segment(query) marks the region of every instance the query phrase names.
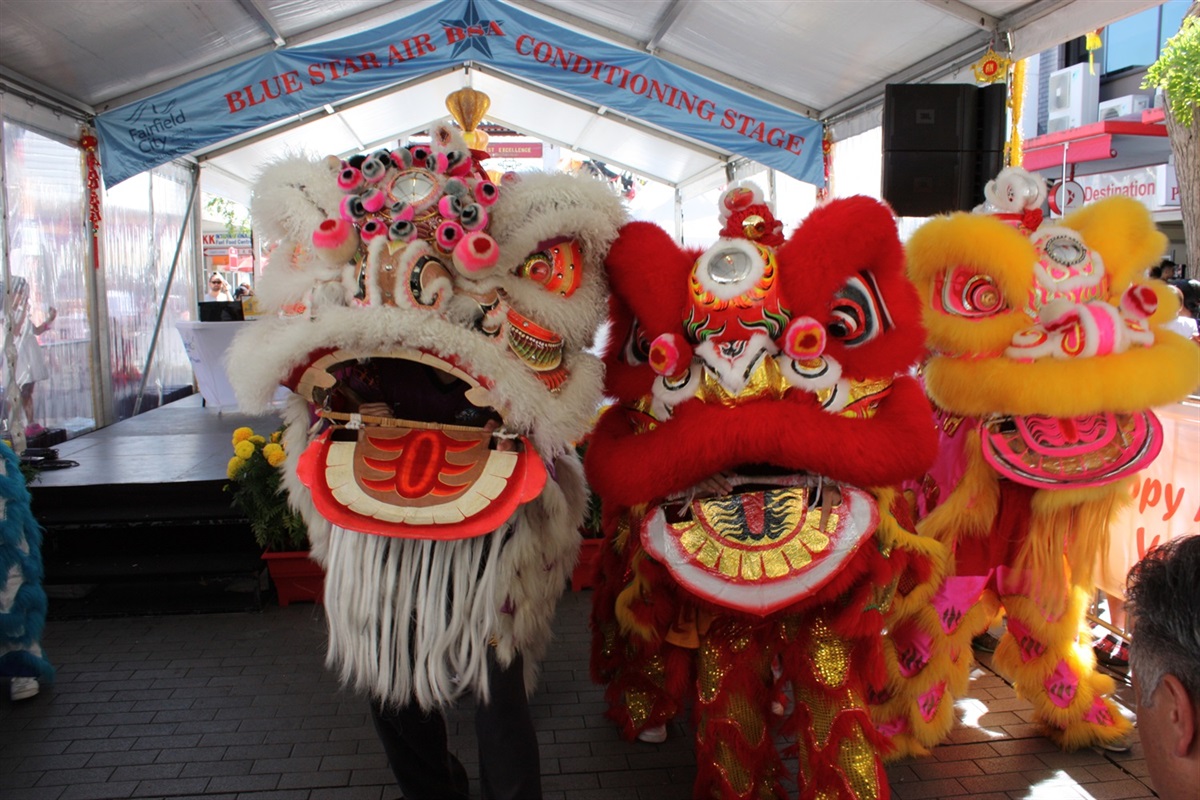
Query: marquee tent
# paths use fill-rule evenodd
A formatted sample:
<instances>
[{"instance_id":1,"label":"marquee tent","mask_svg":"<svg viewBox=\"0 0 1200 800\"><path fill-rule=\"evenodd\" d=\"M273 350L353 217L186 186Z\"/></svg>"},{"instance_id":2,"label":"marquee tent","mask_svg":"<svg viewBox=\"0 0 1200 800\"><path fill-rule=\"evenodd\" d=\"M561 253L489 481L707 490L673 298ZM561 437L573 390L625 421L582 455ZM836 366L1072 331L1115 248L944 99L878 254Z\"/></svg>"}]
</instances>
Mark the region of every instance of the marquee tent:
<instances>
[{"instance_id":1,"label":"marquee tent","mask_svg":"<svg viewBox=\"0 0 1200 800\"><path fill-rule=\"evenodd\" d=\"M678 188L748 158L812 182L819 180L819 131L824 123L838 139L878 123L885 84L935 81L976 60L988 45L1022 58L1150 6L1157 0L545 0L187 0L147 3L137 0L90 0L73 3L0 0L0 90L66 115L100 119L104 169L119 169L114 144L154 147L181 107L168 104L204 89L228 119L275 93L278 111L249 126L227 125L211 111L193 117L213 130L165 156L198 160L205 168L205 188L220 184L233 199L242 199L260 163L287 150L348 155L401 139L446 114L445 95L468 83L492 96L491 121ZM333 93L334 76L364 78L372 79ZM416 36L424 30L437 53L422 52ZM359 41L372 43L369 50L338 50ZM272 71L278 59L294 57L303 60Z\"/></svg>"}]
</instances>

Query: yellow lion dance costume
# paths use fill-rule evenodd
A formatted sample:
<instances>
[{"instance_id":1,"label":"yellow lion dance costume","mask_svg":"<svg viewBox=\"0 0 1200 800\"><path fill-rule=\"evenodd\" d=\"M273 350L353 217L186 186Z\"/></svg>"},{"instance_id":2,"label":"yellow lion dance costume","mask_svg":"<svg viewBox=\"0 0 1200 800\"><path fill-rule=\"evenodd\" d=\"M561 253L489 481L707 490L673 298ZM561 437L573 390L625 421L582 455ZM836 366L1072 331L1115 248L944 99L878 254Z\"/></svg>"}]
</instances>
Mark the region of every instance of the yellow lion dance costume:
<instances>
[{"instance_id":1,"label":"yellow lion dance costume","mask_svg":"<svg viewBox=\"0 0 1200 800\"><path fill-rule=\"evenodd\" d=\"M907 247L909 273L923 300L930 355L923 369L927 392L937 408L941 441L938 462L917 491L920 533L952 547L954 564L929 604L889 623L889 693L873 708L878 726L897 744L896 755L922 754L945 737L954 722L953 703L967 689L972 637L984 630L1002 604L1008 626L995 654L995 665L1034 706L1036 718L1065 750L1120 741L1131 727L1106 696L1114 689L1110 677L1097 673L1083 617L1094 591L1094 566L1105 549L1112 515L1128 500L1135 473L1158 455L1162 430L1150 409L1179 400L1200 384L1200 353L1192 342L1160 327L1179 310L1162 285L1141 278L1144 269L1159 259L1167 244L1140 203L1123 197L1105 198L1061 220L1041 220L1044 183L1023 170L1009 169L988 185L988 203L972 212L934 218L914 234Z\"/></svg>"}]
</instances>

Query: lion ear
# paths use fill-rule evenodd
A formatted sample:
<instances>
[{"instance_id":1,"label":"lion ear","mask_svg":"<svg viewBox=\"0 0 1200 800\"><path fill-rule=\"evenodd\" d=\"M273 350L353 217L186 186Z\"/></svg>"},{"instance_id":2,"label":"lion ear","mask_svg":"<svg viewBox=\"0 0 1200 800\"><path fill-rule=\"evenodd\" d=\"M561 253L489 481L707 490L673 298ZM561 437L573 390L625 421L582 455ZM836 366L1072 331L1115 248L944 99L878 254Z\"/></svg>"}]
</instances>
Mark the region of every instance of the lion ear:
<instances>
[{"instance_id":1,"label":"lion ear","mask_svg":"<svg viewBox=\"0 0 1200 800\"><path fill-rule=\"evenodd\" d=\"M682 249L664 229L651 223L636 221L623 226L604 260L611 290L632 312L647 330L657 333L673 331L682 324L687 299L688 275L699 252Z\"/></svg>"}]
</instances>

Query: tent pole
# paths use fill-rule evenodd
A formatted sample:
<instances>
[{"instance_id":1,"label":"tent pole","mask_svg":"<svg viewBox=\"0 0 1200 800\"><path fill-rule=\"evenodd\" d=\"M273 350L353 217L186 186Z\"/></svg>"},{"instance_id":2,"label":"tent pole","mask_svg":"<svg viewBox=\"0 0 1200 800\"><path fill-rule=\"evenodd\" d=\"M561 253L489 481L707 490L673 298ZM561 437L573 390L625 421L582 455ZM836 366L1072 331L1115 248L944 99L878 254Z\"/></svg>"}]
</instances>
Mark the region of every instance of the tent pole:
<instances>
[{"instance_id":1,"label":"tent pole","mask_svg":"<svg viewBox=\"0 0 1200 800\"><path fill-rule=\"evenodd\" d=\"M140 411L143 400L150 369L154 357L163 319L171 288L181 253L183 240L192 220L192 210L200 185L198 169L193 167L192 174L193 186L184 215L171 266L160 302L156 320L145 363L143 368L138 392L132 414L135 417Z\"/></svg>"}]
</instances>

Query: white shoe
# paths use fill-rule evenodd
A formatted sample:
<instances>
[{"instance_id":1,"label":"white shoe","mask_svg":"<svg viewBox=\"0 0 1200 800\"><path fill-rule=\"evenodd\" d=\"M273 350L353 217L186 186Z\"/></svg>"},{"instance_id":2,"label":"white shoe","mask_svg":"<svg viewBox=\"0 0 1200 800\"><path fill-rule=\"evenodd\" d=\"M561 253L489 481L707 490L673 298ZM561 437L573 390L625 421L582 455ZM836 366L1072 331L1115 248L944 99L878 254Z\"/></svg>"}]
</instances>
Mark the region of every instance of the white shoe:
<instances>
[{"instance_id":1,"label":"white shoe","mask_svg":"<svg viewBox=\"0 0 1200 800\"><path fill-rule=\"evenodd\" d=\"M37 679L32 677L15 677L11 679L10 688L10 697L14 701L30 698L38 694L40 687Z\"/></svg>"},{"instance_id":2,"label":"white shoe","mask_svg":"<svg viewBox=\"0 0 1200 800\"><path fill-rule=\"evenodd\" d=\"M656 744L665 742L667 738L667 729L665 724L643 729L637 736L638 740L643 742Z\"/></svg>"}]
</instances>

